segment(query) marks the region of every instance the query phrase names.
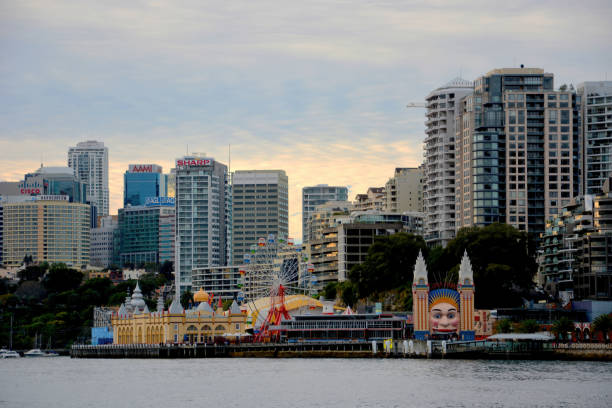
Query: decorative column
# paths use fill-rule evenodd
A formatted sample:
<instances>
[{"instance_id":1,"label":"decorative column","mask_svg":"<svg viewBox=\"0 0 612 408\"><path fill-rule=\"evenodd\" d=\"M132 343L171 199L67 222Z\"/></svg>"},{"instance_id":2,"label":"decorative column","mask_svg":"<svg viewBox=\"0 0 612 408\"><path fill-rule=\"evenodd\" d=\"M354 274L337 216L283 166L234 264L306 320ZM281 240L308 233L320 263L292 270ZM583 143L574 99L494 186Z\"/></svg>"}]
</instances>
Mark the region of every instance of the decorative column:
<instances>
[{"instance_id":1,"label":"decorative column","mask_svg":"<svg viewBox=\"0 0 612 408\"><path fill-rule=\"evenodd\" d=\"M429 333L429 318L428 314L429 304L429 289L426 266L421 251L419 251L414 270L412 290L413 302L413 319L414 335L415 339L425 340Z\"/></svg>"},{"instance_id":2,"label":"decorative column","mask_svg":"<svg viewBox=\"0 0 612 408\"><path fill-rule=\"evenodd\" d=\"M460 340L475 340L474 321L474 296L475 288L473 278L473 272L471 263L466 250L464 251L459 272L459 283L458 281L457 289L460 295Z\"/></svg>"}]
</instances>

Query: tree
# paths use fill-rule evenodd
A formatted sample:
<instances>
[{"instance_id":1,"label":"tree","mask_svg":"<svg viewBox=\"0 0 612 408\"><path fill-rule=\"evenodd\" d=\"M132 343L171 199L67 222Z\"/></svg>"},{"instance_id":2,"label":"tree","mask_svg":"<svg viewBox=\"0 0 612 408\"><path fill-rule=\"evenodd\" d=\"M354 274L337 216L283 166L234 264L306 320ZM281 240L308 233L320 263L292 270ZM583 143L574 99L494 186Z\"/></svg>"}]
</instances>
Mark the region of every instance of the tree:
<instances>
[{"instance_id":1,"label":"tree","mask_svg":"<svg viewBox=\"0 0 612 408\"><path fill-rule=\"evenodd\" d=\"M574 330L574 326L573 321L566 317L562 317L553 323L551 330L555 335L557 339L561 338L564 341L566 341L568 332L572 332Z\"/></svg>"},{"instance_id":2,"label":"tree","mask_svg":"<svg viewBox=\"0 0 612 408\"><path fill-rule=\"evenodd\" d=\"M160 274L164 275L166 277L167 281L171 281L174 279L173 275L174 267L172 262L168 260L165 260L161 265L159 269Z\"/></svg>"},{"instance_id":3,"label":"tree","mask_svg":"<svg viewBox=\"0 0 612 408\"><path fill-rule=\"evenodd\" d=\"M25 301L38 301L42 300L45 296L45 290L40 282L34 281L23 281L19 286L15 294L20 300Z\"/></svg>"},{"instance_id":4,"label":"tree","mask_svg":"<svg viewBox=\"0 0 612 408\"><path fill-rule=\"evenodd\" d=\"M598 332L602 333L602 337L607 344L609 341L609 332L612 331L612 315L608 314L598 316L593 322L592 325L592 332L594 333Z\"/></svg>"},{"instance_id":5,"label":"tree","mask_svg":"<svg viewBox=\"0 0 612 408\"><path fill-rule=\"evenodd\" d=\"M83 274L76 270L69 268L63 263L52 264L49 271L43 279L42 283L47 291L57 293L77 289L83 280Z\"/></svg>"},{"instance_id":6,"label":"tree","mask_svg":"<svg viewBox=\"0 0 612 408\"><path fill-rule=\"evenodd\" d=\"M335 300L337 296L338 286L339 286L337 282L329 282L324 288L321 294L325 299L330 300Z\"/></svg>"},{"instance_id":7,"label":"tree","mask_svg":"<svg viewBox=\"0 0 612 408\"><path fill-rule=\"evenodd\" d=\"M476 308L490 309L501 307L515 307L521 305L523 296L533 285L533 278L537 269L537 265L532 255L535 251L535 246L526 233L519 231L510 225L496 223L483 227L470 227L459 230L455 239L450 241L444 251L444 257L455 266L459 265L464 252L466 249L472 264L476 289L478 294L475 298Z\"/></svg>"},{"instance_id":8,"label":"tree","mask_svg":"<svg viewBox=\"0 0 612 408\"><path fill-rule=\"evenodd\" d=\"M388 236L378 237L370 247L364 262L353 267L349 273L349 279L355 285L356 295L360 298L367 297L375 293L379 293L406 285L411 285L413 269L418 254L421 250L426 257L428 249L423 237L411 234L398 233Z\"/></svg>"},{"instance_id":9,"label":"tree","mask_svg":"<svg viewBox=\"0 0 612 408\"><path fill-rule=\"evenodd\" d=\"M495 328L497 333L510 333L512 330L512 322L508 319L501 319L496 322Z\"/></svg>"},{"instance_id":10,"label":"tree","mask_svg":"<svg viewBox=\"0 0 612 408\"><path fill-rule=\"evenodd\" d=\"M343 302L346 306L354 307L358 301L357 290L355 285L349 281L344 281L340 286L341 294L341 298Z\"/></svg>"},{"instance_id":11,"label":"tree","mask_svg":"<svg viewBox=\"0 0 612 408\"><path fill-rule=\"evenodd\" d=\"M155 262L147 262L144 264L144 268L146 272L150 273L157 272L159 268L159 264L158 264Z\"/></svg>"},{"instance_id":12,"label":"tree","mask_svg":"<svg viewBox=\"0 0 612 408\"><path fill-rule=\"evenodd\" d=\"M536 320L530 319L529 320L525 320L519 323L518 330L519 333L535 333L539 331L540 330L540 326L537 322Z\"/></svg>"},{"instance_id":13,"label":"tree","mask_svg":"<svg viewBox=\"0 0 612 408\"><path fill-rule=\"evenodd\" d=\"M189 305L189 304L194 302L193 295L194 294L190 291L188 290L182 294L180 300L180 302L184 309L187 309Z\"/></svg>"},{"instance_id":14,"label":"tree","mask_svg":"<svg viewBox=\"0 0 612 408\"><path fill-rule=\"evenodd\" d=\"M17 275L21 281L38 281L46 272L47 268L46 263L39 265L30 265L25 268L17 273Z\"/></svg>"}]
</instances>

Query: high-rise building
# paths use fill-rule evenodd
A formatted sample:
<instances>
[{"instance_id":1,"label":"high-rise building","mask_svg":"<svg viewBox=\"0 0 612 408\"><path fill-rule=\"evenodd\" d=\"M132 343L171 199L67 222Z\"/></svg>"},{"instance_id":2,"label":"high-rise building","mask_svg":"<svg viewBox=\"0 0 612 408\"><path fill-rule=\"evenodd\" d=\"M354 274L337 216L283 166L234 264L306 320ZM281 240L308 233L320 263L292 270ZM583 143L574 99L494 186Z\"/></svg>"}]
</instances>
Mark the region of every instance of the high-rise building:
<instances>
[{"instance_id":1,"label":"high-rise building","mask_svg":"<svg viewBox=\"0 0 612 408\"><path fill-rule=\"evenodd\" d=\"M104 142L90 141L77 143L77 147L70 147L68 153L68 166L72 168L78 180L87 184L87 198L92 206L96 207L98 216L105 216L109 215L109 179L108 148L104 146Z\"/></svg>"},{"instance_id":2,"label":"high-rise building","mask_svg":"<svg viewBox=\"0 0 612 408\"><path fill-rule=\"evenodd\" d=\"M289 231L288 224L288 178L284 170L244 170L234 172L232 179L232 241L233 265L239 265L244 263L244 255L248 253L251 245L257 244L259 238L267 238L271 233L277 237L287 237Z\"/></svg>"},{"instance_id":3,"label":"high-rise building","mask_svg":"<svg viewBox=\"0 0 612 408\"><path fill-rule=\"evenodd\" d=\"M166 212L160 212L159 221L159 263L162 264L167 261L174 263L175 259L175 234L176 216L175 211L170 212L164 211ZM174 202L172 198L168 199Z\"/></svg>"},{"instance_id":4,"label":"high-rise building","mask_svg":"<svg viewBox=\"0 0 612 408\"><path fill-rule=\"evenodd\" d=\"M326 184L320 184L315 186L304 187L302 190L302 237L303 243L306 243L308 239L307 232L307 223L310 215L317 205L323 204L329 201L348 201L348 188L343 186L329 186Z\"/></svg>"},{"instance_id":5,"label":"high-rise building","mask_svg":"<svg viewBox=\"0 0 612 408\"><path fill-rule=\"evenodd\" d=\"M179 295L187 290L192 290L192 270L196 268L227 265L231 259L231 200L230 187L227 166L212 159L195 154L180 158L175 160L176 186L176 247L175 266L176 288Z\"/></svg>"},{"instance_id":6,"label":"high-rise building","mask_svg":"<svg viewBox=\"0 0 612 408\"><path fill-rule=\"evenodd\" d=\"M425 150L423 170L423 210L426 216L425 225L425 239L429 246L445 245L455 236L455 118L459 112L460 105L458 101L465 96L471 94L473 90L473 83L460 78L455 79L431 92L426 98L427 115L426 126Z\"/></svg>"},{"instance_id":7,"label":"high-rise building","mask_svg":"<svg viewBox=\"0 0 612 408\"><path fill-rule=\"evenodd\" d=\"M168 175L162 173L162 167L155 164L130 164L128 169L124 174L124 207L130 205L135 206L144 205L147 198L167 197L167 181Z\"/></svg>"},{"instance_id":8,"label":"high-rise building","mask_svg":"<svg viewBox=\"0 0 612 408\"><path fill-rule=\"evenodd\" d=\"M41 196L32 198L27 201L7 202L3 204L3 262L5 266L12 267L20 266L26 256L31 256L34 262L63 263L75 267L80 267L89 263L90 240L90 206L86 204L68 202L68 196Z\"/></svg>"},{"instance_id":9,"label":"high-rise building","mask_svg":"<svg viewBox=\"0 0 612 408\"><path fill-rule=\"evenodd\" d=\"M38 195L62 195L67 196L69 202L84 203L88 203L87 194L87 185L77 179L72 168L68 167L42 167L32 173L25 174L24 181L20 182L20 194L33 196Z\"/></svg>"},{"instance_id":10,"label":"high-rise building","mask_svg":"<svg viewBox=\"0 0 612 408\"><path fill-rule=\"evenodd\" d=\"M108 216L106 217L101 217L99 227L91 229L90 252L90 265L106 268L114 264L119 265L117 248L119 244L119 228L117 216Z\"/></svg>"},{"instance_id":11,"label":"high-rise building","mask_svg":"<svg viewBox=\"0 0 612 408\"><path fill-rule=\"evenodd\" d=\"M167 222L162 223L162 218L166 221L170 218L175 216L174 202L170 199L163 203L153 199L143 206L129 206L118 210L120 238L120 266L132 265L137 267L141 264L150 263L162 264L160 249L162 238L167 244L168 237ZM168 248L166 248L165 255L167 257Z\"/></svg>"},{"instance_id":12,"label":"high-rise building","mask_svg":"<svg viewBox=\"0 0 612 408\"><path fill-rule=\"evenodd\" d=\"M423 212L423 171L421 166L417 168L396 168L394 176L388 180L385 186L385 211L400 213L408 211L419 212Z\"/></svg>"},{"instance_id":13,"label":"high-rise building","mask_svg":"<svg viewBox=\"0 0 612 408\"><path fill-rule=\"evenodd\" d=\"M496 222L507 223L536 237L545 231L545 221L558 213L571 199L579 194L579 130L580 124L579 105L574 91L553 91L553 75L536 68L507 68L494 70L475 80L474 93L461 99L461 111L456 120L456 227L483 226Z\"/></svg>"},{"instance_id":14,"label":"high-rise building","mask_svg":"<svg viewBox=\"0 0 612 408\"><path fill-rule=\"evenodd\" d=\"M579 84L576 91L581 98L582 116L582 194L600 194L604 182L612 173L612 81L592 81Z\"/></svg>"}]
</instances>

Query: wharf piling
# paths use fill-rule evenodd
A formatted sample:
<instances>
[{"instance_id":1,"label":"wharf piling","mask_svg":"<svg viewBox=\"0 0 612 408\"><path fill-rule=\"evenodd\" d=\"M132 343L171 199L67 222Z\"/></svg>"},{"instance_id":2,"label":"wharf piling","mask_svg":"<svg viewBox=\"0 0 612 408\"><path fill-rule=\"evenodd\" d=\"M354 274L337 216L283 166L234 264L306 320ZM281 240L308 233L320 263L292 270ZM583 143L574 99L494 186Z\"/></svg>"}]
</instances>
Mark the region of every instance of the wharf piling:
<instances>
[{"instance_id":1,"label":"wharf piling","mask_svg":"<svg viewBox=\"0 0 612 408\"><path fill-rule=\"evenodd\" d=\"M287 358L430 358L495 359L537 359L541 360L556 359L612 361L612 344L577 344L573 345L552 343L536 343L532 344L516 343L499 343L483 341L461 341L457 342L408 340L389 340L362 342L315 342L269 343L215 344L153 344L105 345L73 345L69 354L74 358L225 358L253 357L270 358L276 357Z\"/></svg>"}]
</instances>

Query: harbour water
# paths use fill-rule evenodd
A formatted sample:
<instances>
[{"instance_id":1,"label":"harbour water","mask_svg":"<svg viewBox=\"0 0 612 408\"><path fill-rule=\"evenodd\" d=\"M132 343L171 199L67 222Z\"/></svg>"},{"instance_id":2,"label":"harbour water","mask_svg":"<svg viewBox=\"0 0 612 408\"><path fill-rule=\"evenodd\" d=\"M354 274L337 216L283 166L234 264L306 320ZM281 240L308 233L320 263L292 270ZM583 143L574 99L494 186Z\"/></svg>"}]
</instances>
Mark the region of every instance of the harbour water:
<instances>
[{"instance_id":1,"label":"harbour water","mask_svg":"<svg viewBox=\"0 0 612 408\"><path fill-rule=\"evenodd\" d=\"M400 359L184 359L179 360L141 359L98 360L61 358L52 358L0 360L0 407L7 407L190 407L481 407L609 407L612 396L612 362L440 360Z\"/></svg>"}]
</instances>

